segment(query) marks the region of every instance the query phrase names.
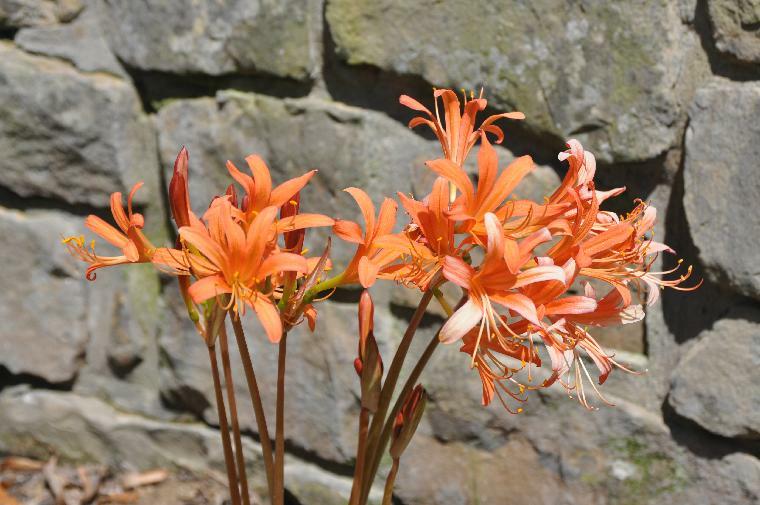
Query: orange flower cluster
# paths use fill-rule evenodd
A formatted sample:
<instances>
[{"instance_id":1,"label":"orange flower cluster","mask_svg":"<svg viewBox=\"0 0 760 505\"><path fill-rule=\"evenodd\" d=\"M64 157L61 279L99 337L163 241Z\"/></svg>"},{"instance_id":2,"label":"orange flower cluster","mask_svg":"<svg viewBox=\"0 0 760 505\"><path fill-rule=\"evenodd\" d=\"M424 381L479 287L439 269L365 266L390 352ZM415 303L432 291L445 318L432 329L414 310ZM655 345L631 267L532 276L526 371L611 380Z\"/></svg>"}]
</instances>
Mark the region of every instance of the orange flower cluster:
<instances>
[{"instance_id":1,"label":"orange flower cluster","mask_svg":"<svg viewBox=\"0 0 760 505\"><path fill-rule=\"evenodd\" d=\"M476 114L487 106L482 97L460 100L452 90L435 90L435 112L407 96L401 96L400 103L424 115L411 120L409 127L426 125L436 134L445 156L426 163L437 176L430 193L419 200L399 193L399 201L411 220L401 232L393 233L395 204L386 198L378 218L368 196L354 187L348 190L360 206L367 226L363 235L359 224L338 220L333 231L343 239L360 244L343 281L370 286L376 278L389 279L423 290L437 289L447 280L461 287L467 297L439 331L442 343L462 342L461 351L468 354L483 383L482 403L487 406L495 396L512 412L507 397L522 403L527 391L559 382L569 391L575 391L581 403L591 409L583 384L585 377L604 401L580 355L584 353L597 365L599 384L603 383L614 366L624 368L605 352L588 332L587 327L632 323L644 318L642 304L633 298L648 289L647 305L656 301L660 286L678 288L692 271L673 280L662 280L663 273L649 270L656 254L671 249L650 239L657 211L641 201L627 217L599 209L602 202L623 192L625 187L601 192L594 187L595 158L575 140L568 141L568 150L559 154L559 161L568 161L568 171L560 186L542 203L509 198L517 186L534 167L530 156L519 157L500 172L497 153L486 134L493 134L499 144L505 136L494 122L498 118L523 119L522 113L514 112L490 116L476 128ZM535 343L544 344L552 369L539 386L532 385L531 368L543 365ZM472 182L463 165L476 141L480 140L477 184ZM607 292L597 294L589 281L596 280L608 286ZM528 384L517 378L524 369ZM443 102L444 120L438 108L439 98ZM581 287L583 294L573 294L576 287Z\"/></svg>"},{"instance_id":2,"label":"orange flower cluster","mask_svg":"<svg viewBox=\"0 0 760 505\"><path fill-rule=\"evenodd\" d=\"M122 249L123 255L111 257L95 254L94 241L87 246L83 237L70 237L64 240L72 253L88 263L87 278L93 280L97 269L127 263L153 263L162 270L180 276L180 286L193 319L197 324L198 313L209 313L204 304L210 300L217 301L219 308L241 314L249 307L256 313L271 342L278 342L283 334L283 326L295 325L301 316L306 317L313 330L317 313L304 297L306 290L296 293L296 284L301 278L313 285L328 265L324 258L307 258L303 246L304 229L313 227L332 226L335 220L319 214L300 214L299 209L299 193L314 175L313 171L273 188L269 170L261 158L252 155L246 158L251 175L244 173L228 161L227 168L231 176L243 189L242 199L232 184L226 193L214 198L202 218L198 218L191 209L188 191L188 152L183 148L177 157L169 189L172 215L180 233L176 248L155 247L141 234L145 219L132 211L133 194L143 183L136 184L129 196L127 213L122 207L120 193L113 193L111 200L112 215L121 232L94 215L85 220L89 229L113 245ZM277 306L282 302L286 311Z\"/></svg>"},{"instance_id":3,"label":"orange flower cluster","mask_svg":"<svg viewBox=\"0 0 760 505\"><path fill-rule=\"evenodd\" d=\"M118 256L101 256L81 236L64 239L72 253L89 263L87 279L94 279L96 269L121 264L150 262L179 277L182 293L195 320L210 300L218 302L217 307L240 314L251 307L272 342L278 342L284 331L305 317L313 330L317 316L311 301L318 295L340 286L359 283L366 289L382 278L424 291L437 291L447 280L461 287L466 296L438 333L443 343L460 342L483 383L482 403L487 405L496 397L511 411L507 398L524 401L526 391L559 382L590 408L583 384L586 377L599 393L580 354L586 354L598 368L598 383L603 383L614 366L622 367L588 334L588 327L631 323L643 318L642 293L649 291L644 303L653 304L661 287L679 287L692 271L669 281L650 269L656 253L671 250L650 238L657 211L642 201L625 217L599 208L603 201L624 191L624 187L602 192L594 188L595 158L573 139L558 157L569 165L562 184L541 203L511 198L514 190L535 165L529 156L521 156L500 171L497 153L487 135L499 143L505 138L497 119L524 119L519 111L492 115L477 126L476 115L487 107L485 98L465 97L463 104L452 90L434 91L434 112L408 96L400 96L400 103L422 114L410 121L409 127L428 126L440 141L444 157L426 163L437 176L430 193L419 199L399 193L398 200L411 221L400 231L396 231L397 202L385 197L378 212L370 195L358 188L346 188L361 210L364 226L352 221L336 220L321 214L301 214L299 193L317 172L313 171L273 188L269 171L261 157L246 157L250 175L227 161L227 169L243 192L230 185L226 193L215 198L200 219L191 210L188 192L188 155L184 147L177 158L169 190L171 209L180 234L175 248L153 246L143 234L144 218L131 207L137 184L128 196L126 212L119 192L111 197L111 209L118 229L92 215L85 222L92 231L123 252ZM327 252L321 257L307 258L303 249L305 228L331 226L335 235L356 246L355 254L343 272L325 281L321 275L330 268ZM479 140L477 184L464 169L465 160ZM534 386L531 369L541 367L540 346L548 354L551 370ZM589 281L608 288L599 294Z\"/></svg>"}]
</instances>

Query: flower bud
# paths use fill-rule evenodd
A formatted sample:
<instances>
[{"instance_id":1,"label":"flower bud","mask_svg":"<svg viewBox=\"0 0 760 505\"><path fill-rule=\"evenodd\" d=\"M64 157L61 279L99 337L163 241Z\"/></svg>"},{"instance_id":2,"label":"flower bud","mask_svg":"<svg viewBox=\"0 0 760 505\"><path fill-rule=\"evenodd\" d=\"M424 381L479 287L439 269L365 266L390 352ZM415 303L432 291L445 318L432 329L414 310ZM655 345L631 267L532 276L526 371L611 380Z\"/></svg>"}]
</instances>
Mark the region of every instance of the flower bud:
<instances>
[{"instance_id":1,"label":"flower bud","mask_svg":"<svg viewBox=\"0 0 760 505\"><path fill-rule=\"evenodd\" d=\"M187 149L183 146L175 161L173 175L169 185L169 200L172 216L178 228L190 225L190 210L188 186L188 164L189 158Z\"/></svg>"},{"instance_id":2,"label":"flower bud","mask_svg":"<svg viewBox=\"0 0 760 505\"><path fill-rule=\"evenodd\" d=\"M361 388L361 399L362 407L372 412L376 411L380 397L383 368L382 359L373 333L374 319L374 304L368 291L364 290L360 298L358 315L359 319L359 332L358 355L354 363L355 369L360 378Z\"/></svg>"},{"instance_id":3,"label":"flower bud","mask_svg":"<svg viewBox=\"0 0 760 505\"><path fill-rule=\"evenodd\" d=\"M373 334L371 331L366 339L365 346L365 354L361 359L361 366L357 367L355 362L355 368L361 369L360 377L361 387L361 401L362 407L373 413L377 410L380 397L383 372L383 365L381 355Z\"/></svg>"},{"instance_id":4,"label":"flower bud","mask_svg":"<svg viewBox=\"0 0 760 505\"><path fill-rule=\"evenodd\" d=\"M369 333L373 331L374 327L374 304L369 291L365 289L362 293L360 298L358 312L359 322L359 359L363 359L365 352L365 344Z\"/></svg>"},{"instance_id":5,"label":"flower bud","mask_svg":"<svg viewBox=\"0 0 760 505\"><path fill-rule=\"evenodd\" d=\"M296 230L284 232L284 237L285 249L296 254L300 254L302 252L305 235L305 229L298 229ZM300 209L300 192L298 192L287 202L280 208L280 217L283 218L294 216L298 214Z\"/></svg>"},{"instance_id":6,"label":"flower bud","mask_svg":"<svg viewBox=\"0 0 760 505\"><path fill-rule=\"evenodd\" d=\"M404 402L394 421L391 445L389 451L393 459L398 459L407 447L413 436L422 417L427 401L427 394L424 388L418 383L407 397Z\"/></svg>"}]
</instances>

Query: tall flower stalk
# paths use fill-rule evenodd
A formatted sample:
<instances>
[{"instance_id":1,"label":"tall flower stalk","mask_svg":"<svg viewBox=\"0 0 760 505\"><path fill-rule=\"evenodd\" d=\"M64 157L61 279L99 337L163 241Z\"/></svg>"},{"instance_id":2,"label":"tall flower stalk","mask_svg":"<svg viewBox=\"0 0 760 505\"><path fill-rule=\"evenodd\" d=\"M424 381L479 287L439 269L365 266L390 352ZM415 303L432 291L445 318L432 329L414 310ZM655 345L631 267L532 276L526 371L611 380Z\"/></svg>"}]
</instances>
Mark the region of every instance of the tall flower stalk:
<instances>
[{"instance_id":1,"label":"tall flower stalk","mask_svg":"<svg viewBox=\"0 0 760 505\"><path fill-rule=\"evenodd\" d=\"M188 152L181 148L169 186L169 202L179 238L173 246L155 246L143 233L145 218L132 207L139 183L130 191L125 208L121 193L113 193L110 204L115 226L93 215L84 220L89 229L121 252L113 256L100 255L82 236L63 239L70 252L88 264L85 276L94 281L98 269L134 263L150 263L176 278L188 315L208 351L232 505L250 505L251 500L227 329L228 319L234 333L255 418L271 504L284 505L285 476L287 336L291 329L304 322L313 332L318 322L318 303L340 288L362 286L358 308L359 330L355 368L361 391L358 408L356 461L350 505L366 505L385 451L393 462L385 482L383 503L391 503L396 478L403 472L403 454L410 445L428 401L421 376L439 345L457 344L482 385L481 401L485 407L495 400L511 413L521 413L530 391L559 385L588 409L596 409L592 395L609 404L599 388L615 368L630 372L599 346L589 329L640 321L644 316L643 305L655 303L661 288L692 290L681 285L692 272L651 271L656 254L674 252L651 237L657 210L640 201L623 216L601 209L602 202L623 193L624 187L605 191L595 188L595 157L573 139L558 157L569 168L559 187L542 202L514 198L513 192L534 167L531 157L523 156L501 169L494 145L505 138L497 120L525 118L519 111L492 115L478 125L477 116L488 105L483 95L459 98L452 90L434 90L433 111L409 96L400 96L400 103L421 114L409 122L409 127L428 126L440 141L442 156L425 164L436 177L427 195L396 195L408 221L397 228L397 201L372 195L355 186L345 190L357 204L364 224L301 211L301 196L316 170L274 186L268 167L258 155L246 157L247 172L228 161L226 166L233 183L198 216L192 209L188 187ZM391 281L422 296L391 359L384 360L376 339L371 289L377 282ZM242 321L250 312L260 321L267 341L278 346L273 440ZM304 245L308 228L331 227L334 235L356 248L346 267L331 276L330 239L321 255L310 257ZM419 356L408 356L421 322L434 298L448 316ZM465 161L479 142L477 183L465 172ZM445 298L440 288L450 282L463 293L455 305ZM399 384L403 368L411 369L404 383ZM595 379L585 361L597 367ZM259 359L274 359L274 349Z\"/></svg>"}]
</instances>

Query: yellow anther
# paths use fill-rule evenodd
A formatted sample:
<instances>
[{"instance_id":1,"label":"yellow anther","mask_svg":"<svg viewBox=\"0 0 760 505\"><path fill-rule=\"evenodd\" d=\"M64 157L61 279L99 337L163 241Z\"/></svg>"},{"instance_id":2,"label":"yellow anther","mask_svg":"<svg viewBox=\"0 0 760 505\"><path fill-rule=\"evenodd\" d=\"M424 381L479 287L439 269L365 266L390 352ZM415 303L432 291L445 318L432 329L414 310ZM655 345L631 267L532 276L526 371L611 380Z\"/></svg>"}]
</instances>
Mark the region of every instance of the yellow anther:
<instances>
[{"instance_id":1,"label":"yellow anther","mask_svg":"<svg viewBox=\"0 0 760 505\"><path fill-rule=\"evenodd\" d=\"M294 206L297 206L298 204L298 202L294 200L290 200L289 203Z\"/></svg>"},{"instance_id":2,"label":"yellow anther","mask_svg":"<svg viewBox=\"0 0 760 505\"><path fill-rule=\"evenodd\" d=\"M517 412L518 414L523 412L523 407L522 409L521 407L517 409Z\"/></svg>"},{"instance_id":3,"label":"yellow anther","mask_svg":"<svg viewBox=\"0 0 760 505\"><path fill-rule=\"evenodd\" d=\"M310 251L308 250L310 249L306 248L301 251L301 255L305 255Z\"/></svg>"}]
</instances>

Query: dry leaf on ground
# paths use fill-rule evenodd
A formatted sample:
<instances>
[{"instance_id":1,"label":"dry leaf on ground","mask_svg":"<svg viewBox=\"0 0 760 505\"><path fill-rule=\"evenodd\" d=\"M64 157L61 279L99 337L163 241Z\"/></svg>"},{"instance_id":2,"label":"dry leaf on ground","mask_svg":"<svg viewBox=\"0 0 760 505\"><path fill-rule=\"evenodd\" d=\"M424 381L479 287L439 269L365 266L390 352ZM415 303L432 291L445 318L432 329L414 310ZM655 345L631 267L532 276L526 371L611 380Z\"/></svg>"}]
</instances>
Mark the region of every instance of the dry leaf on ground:
<instances>
[{"instance_id":1,"label":"dry leaf on ground","mask_svg":"<svg viewBox=\"0 0 760 505\"><path fill-rule=\"evenodd\" d=\"M168 471L164 469L157 469L139 473L126 475L122 479L122 485L127 489L132 489L144 486L157 484L162 482L169 477Z\"/></svg>"}]
</instances>

